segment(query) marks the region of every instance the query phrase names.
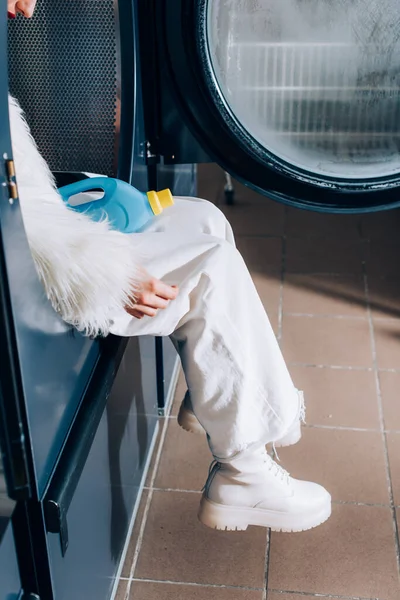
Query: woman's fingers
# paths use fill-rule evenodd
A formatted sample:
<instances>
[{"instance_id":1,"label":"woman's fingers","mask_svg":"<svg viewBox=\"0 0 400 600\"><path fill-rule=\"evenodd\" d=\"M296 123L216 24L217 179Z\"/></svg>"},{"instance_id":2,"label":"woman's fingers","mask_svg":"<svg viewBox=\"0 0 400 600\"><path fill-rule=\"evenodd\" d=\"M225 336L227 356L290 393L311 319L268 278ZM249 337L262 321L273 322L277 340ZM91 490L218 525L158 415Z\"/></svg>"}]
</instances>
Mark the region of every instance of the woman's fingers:
<instances>
[{"instance_id":1,"label":"woman's fingers","mask_svg":"<svg viewBox=\"0 0 400 600\"><path fill-rule=\"evenodd\" d=\"M150 283L150 291L156 295L167 300L172 300L176 298L178 294L178 290L177 286L171 286L157 279L152 279Z\"/></svg>"},{"instance_id":2,"label":"woman's fingers","mask_svg":"<svg viewBox=\"0 0 400 600\"><path fill-rule=\"evenodd\" d=\"M158 310L167 308L171 300L174 300L180 291L176 285L171 286L153 277L151 277L143 282L141 290L132 297L132 304L126 307L127 312L132 316L140 319L144 316L148 316L153 317L157 314Z\"/></svg>"},{"instance_id":3,"label":"woman's fingers","mask_svg":"<svg viewBox=\"0 0 400 600\"><path fill-rule=\"evenodd\" d=\"M152 293L144 293L139 300L141 305L142 305L157 309L165 309L168 305L170 301Z\"/></svg>"},{"instance_id":4,"label":"woman's fingers","mask_svg":"<svg viewBox=\"0 0 400 600\"><path fill-rule=\"evenodd\" d=\"M127 311L129 314L137 318L141 318L144 316L155 317L158 311L159 310L149 307L150 306L140 305L136 304L134 308L128 308Z\"/></svg>"}]
</instances>

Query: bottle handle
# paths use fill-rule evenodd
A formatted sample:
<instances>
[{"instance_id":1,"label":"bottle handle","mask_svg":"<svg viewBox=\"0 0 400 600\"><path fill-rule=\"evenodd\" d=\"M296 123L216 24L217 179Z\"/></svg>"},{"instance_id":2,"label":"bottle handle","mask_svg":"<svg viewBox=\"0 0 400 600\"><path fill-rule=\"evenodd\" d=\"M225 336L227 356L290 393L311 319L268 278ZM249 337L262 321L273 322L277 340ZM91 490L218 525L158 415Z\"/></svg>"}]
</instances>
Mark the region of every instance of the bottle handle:
<instances>
[{"instance_id":1,"label":"bottle handle","mask_svg":"<svg viewBox=\"0 0 400 600\"><path fill-rule=\"evenodd\" d=\"M92 178L89 178L72 183L62 187L58 190L64 201L68 204L71 197L77 194L87 192L96 189L101 189L104 193L104 197L111 197L117 189L118 185L118 180L116 179L105 177L96 177Z\"/></svg>"}]
</instances>

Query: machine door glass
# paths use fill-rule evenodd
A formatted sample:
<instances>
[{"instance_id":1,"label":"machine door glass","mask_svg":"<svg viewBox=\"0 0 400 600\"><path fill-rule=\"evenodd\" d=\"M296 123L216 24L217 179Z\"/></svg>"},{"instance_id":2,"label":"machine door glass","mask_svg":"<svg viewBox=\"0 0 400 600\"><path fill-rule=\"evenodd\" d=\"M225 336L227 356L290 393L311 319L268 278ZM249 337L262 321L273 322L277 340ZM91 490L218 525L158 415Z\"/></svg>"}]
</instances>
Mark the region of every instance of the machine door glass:
<instances>
[{"instance_id":1,"label":"machine door glass","mask_svg":"<svg viewBox=\"0 0 400 600\"><path fill-rule=\"evenodd\" d=\"M270 0L245 3L234 0L214 0L208 3L206 18L210 60L221 94L237 118L258 143L280 160L316 176L365 180L396 175L400 170L400 105L399 101L400 31L399 6L397 1L372 2L340 0Z\"/></svg>"},{"instance_id":2,"label":"machine door glass","mask_svg":"<svg viewBox=\"0 0 400 600\"><path fill-rule=\"evenodd\" d=\"M165 8L168 29L167 42L174 78L178 85L183 108L195 132L211 156L235 175L262 191L284 201L319 210L375 210L397 204L397 188L400 182L400 14L397 0L265 0L199 0L192 2L181 0L182 42L192 66L186 69L176 53L180 44L172 38L172 9ZM188 24L192 20L195 35L190 39Z\"/></svg>"}]
</instances>

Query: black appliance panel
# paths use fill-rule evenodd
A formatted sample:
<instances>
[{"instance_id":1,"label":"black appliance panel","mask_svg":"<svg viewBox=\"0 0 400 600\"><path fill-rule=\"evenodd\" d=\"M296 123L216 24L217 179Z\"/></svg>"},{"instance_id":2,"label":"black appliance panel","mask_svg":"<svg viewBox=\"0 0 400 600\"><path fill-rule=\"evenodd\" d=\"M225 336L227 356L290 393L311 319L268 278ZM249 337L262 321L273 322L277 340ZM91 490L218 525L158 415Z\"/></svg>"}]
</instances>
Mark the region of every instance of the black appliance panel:
<instances>
[{"instance_id":1,"label":"black appliance panel","mask_svg":"<svg viewBox=\"0 0 400 600\"><path fill-rule=\"evenodd\" d=\"M154 339L150 337L130 339L109 392L105 391L113 377L113 371L121 357L113 364L108 361L93 389L98 391L92 394L91 387L87 395L88 411L80 424L78 418L73 427L71 440L67 444L61 461L45 499L44 506L48 529L48 544L55 599L61 600L73 597L79 600L93 598L106 600L110 596L132 515L141 485L157 425L157 400L155 380L155 352ZM53 508L57 503L66 522L57 530L57 520ZM89 440L89 444L79 444L78 453L74 440L76 427L79 431L79 440ZM104 408L97 420L87 416L97 411L96 404ZM108 397L105 408L104 391ZM65 544L65 530L68 536ZM71 493L67 488L72 485Z\"/></svg>"}]
</instances>

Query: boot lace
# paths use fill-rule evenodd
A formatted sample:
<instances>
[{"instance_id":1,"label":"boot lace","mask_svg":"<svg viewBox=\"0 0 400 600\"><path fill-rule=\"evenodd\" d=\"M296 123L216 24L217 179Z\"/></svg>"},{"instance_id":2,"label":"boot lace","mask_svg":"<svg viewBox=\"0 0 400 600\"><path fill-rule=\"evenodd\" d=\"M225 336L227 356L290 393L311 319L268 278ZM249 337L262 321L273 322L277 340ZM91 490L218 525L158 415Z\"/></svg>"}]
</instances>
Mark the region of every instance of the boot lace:
<instances>
[{"instance_id":1,"label":"boot lace","mask_svg":"<svg viewBox=\"0 0 400 600\"><path fill-rule=\"evenodd\" d=\"M265 452L264 458L264 462L267 466L268 471L272 471L273 475L279 478L289 484L290 480L290 475L288 471L278 464Z\"/></svg>"}]
</instances>

